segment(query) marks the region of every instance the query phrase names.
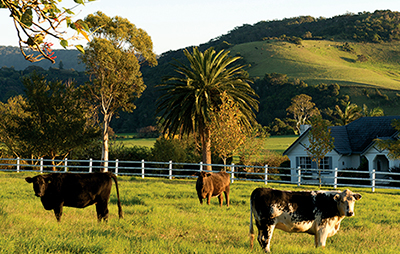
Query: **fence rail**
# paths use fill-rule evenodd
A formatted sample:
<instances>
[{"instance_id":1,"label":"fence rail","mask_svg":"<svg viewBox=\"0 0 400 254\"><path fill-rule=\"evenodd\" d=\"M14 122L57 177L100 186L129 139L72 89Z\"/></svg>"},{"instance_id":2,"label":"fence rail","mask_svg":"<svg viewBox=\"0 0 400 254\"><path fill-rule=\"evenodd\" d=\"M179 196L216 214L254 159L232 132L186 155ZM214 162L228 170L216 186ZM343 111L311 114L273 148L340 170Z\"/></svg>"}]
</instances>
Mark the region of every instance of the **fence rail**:
<instances>
[{"instance_id":1,"label":"fence rail","mask_svg":"<svg viewBox=\"0 0 400 254\"><path fill-rule=\"evenodd\" d=\"M143 178L148 177L163 177L171 179L176 178L196 178L195 173L203 170L204 166L212 166L213 172L217 172L224 170L231 175L231 183L238 181L251 181L269 183L279 183L303 185L316 185L331 186L335 188L342 186L355 187L364 187L371 188L372 193L377 188L383 188L400 189L400 173L374 171L376 170L366 171L329 169L313 169L270 167L267 165L261 166L209 164L197 163L164 162L140 161L116 161L108 161L107 171L111 171L118 175L138 176ZM10 158L0 158L0 171L27 172L36 172L40 173L55 172L79 172L84 173L99 172L104 169L103 160L70 160L66 159L62 160Z\"/></svg>"}]
</instances>

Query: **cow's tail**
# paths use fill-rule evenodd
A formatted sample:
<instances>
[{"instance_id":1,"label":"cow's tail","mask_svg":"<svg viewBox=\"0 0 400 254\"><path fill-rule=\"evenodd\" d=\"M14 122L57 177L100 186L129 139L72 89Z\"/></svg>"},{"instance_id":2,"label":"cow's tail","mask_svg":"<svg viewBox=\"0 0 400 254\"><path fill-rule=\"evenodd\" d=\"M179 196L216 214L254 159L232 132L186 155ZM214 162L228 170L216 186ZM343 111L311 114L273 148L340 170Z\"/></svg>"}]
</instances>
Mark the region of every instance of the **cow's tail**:
<instances>
[{"instance_id":1,"label":"cow's tail","mask_svg":"<svg viewBox=\"0 0 400 254\"><path fill-rule=\"evenodd\" d=\"M123 218L123 214L120 200L119 191L117 178L115 174L110 174L113 179L115 183L117 194L118 204L119 218Z\"/></svg>"},{"instance_id":2,"label":"cow's tail","mask_svg":"<svg viewBox=\"0 0 400 254\"><path fill-rule=\"evenodd\" d=\"M249 228L250 240L250 245L251 249L253 249L253 245L254 239L255 238L253 224L252 203L252 197L250 200L250 224Z\"/></svg>"}]
</instances>

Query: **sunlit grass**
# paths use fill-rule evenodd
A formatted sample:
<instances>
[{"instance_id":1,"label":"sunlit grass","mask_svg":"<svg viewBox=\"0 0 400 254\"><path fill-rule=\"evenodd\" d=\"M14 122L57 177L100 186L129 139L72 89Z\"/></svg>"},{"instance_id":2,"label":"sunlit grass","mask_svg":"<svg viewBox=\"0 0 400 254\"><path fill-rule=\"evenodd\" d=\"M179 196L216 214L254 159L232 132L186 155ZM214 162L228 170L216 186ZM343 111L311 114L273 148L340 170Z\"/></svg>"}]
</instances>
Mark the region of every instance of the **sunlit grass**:
<instances>
[{"instance_id":1,"label":"sunlit grass","mask_svg":"<svg viewBox=\"0 0 400 254\"><path fill-rule=\"evenodd\" d=\"M219 207L217 198L212 198L210 206L199 204L195 189L195 180L173 180L152 178L118 177L122 204L125 217L118 220L115 187L113 187L109 206L110 214L109 223L97 223L95 206L79 209L65 207L61 223L57 223L53 212L44 210L39 198L35 197L31 185L25 182L24 178L33 173L0 173L0 249L0 253L263 253L257 242L253 251L249 249L248 227L249 223L249 196L254 188L265 186L261 183L237 182L231 185L231 207ZM350 189L361 193L363 197L356 205L356 216L343 221L339 233L328 239L326 250L313 248L313 236L306 234L291 234L276 230L272 239L272 252L280 253L398 253L400 234L400 190L384 190L378 189L376 193L371 193L369 189ZM302 186L273 184L269 187L295 190L316 189L312 186Z\"/></svg>"}]
</instances>

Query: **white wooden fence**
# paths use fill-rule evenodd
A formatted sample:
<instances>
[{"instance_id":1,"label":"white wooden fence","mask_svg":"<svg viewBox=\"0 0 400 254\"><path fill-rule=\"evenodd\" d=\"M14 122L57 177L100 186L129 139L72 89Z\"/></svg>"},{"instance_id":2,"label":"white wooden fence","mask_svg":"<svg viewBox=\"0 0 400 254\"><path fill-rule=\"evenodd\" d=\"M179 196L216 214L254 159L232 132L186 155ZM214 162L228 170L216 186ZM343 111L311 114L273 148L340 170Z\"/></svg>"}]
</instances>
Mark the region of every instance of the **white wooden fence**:
<instances>
[{"instance_id":1,"label":"white wooden fence","mask_svg":"<svg viewBox=\"0 0 400 254\"><path fill-rule=\"evenodd\" d=\"M400 173L371 171L339 170L337 169L329 170L271 167L265 166L230 165L194 163L165 162L137 161L116 161L108 161L108 165L107 170L119 175L137 176L142 178L149 177L163 177L171 179L178 178L196 178L195 173L203 170L205 166L212 166L213 172L217 172L224 170L231 175L231 183L238 181L250 181L263 182L267 184L270 182L278 183L304 185L316 185L331 186L336 189L341 186L352 187L364 187L371 188L372 193L377 188L385 188L400 189ZM104 161L98 160L70 160L66 159L62 160L36 159L6 158L0 158L0 171L25 172L36 172L40 173L55 172L79 172L84 173L99 172L104 169L103 165Z\"/></svg>"}]
</instances>

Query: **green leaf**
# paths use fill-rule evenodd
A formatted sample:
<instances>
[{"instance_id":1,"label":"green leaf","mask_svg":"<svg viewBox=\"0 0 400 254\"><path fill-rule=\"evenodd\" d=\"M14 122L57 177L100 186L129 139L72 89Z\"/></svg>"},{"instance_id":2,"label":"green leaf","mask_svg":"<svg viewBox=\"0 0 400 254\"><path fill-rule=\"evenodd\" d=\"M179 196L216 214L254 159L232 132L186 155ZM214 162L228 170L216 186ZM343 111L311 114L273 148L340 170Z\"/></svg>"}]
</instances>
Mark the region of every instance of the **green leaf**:
<instances>
[{"instance_id":1,"label":"green leaf","mask_svg":"<svg viewBox=\"0 0 400 254\"><path fill-rule=\"evenodd\" d=\"M26 10L23 14L21 18L21 22L28 27L32 26L32 20L33 18L32 13L32 8L31 10L30 8Z\"/></svg>"},{"instance_id":2,"label":"green leaf","mask_svg":"<svg viewBox=\"0 0 400 254\"><path fill-rule=\"evenodd\" d=\"M74 2L80 4L84 5L84 1L82 0L74 0Z\"/></svg>"},{"instance_id":3,"label":"green leaf","mask_svg":"<svg viewBox=\"0 0 400 254\"><path fill-rule=\"evenodd\" d=\"M65 48L68 47L68 41L63 39L60 41L60 45Z\"/></svg>"},{"instance_id":4,"label":"green leaf","mask_svg":"<svg viewBox=\"0 0 400 254\"><path fill-rule=\"evenodd\" d=\"M75 46L77 49L78 50L82 53L85 53L85 51L82 45L77 45Z\"/></svg>"}]
</instances>

